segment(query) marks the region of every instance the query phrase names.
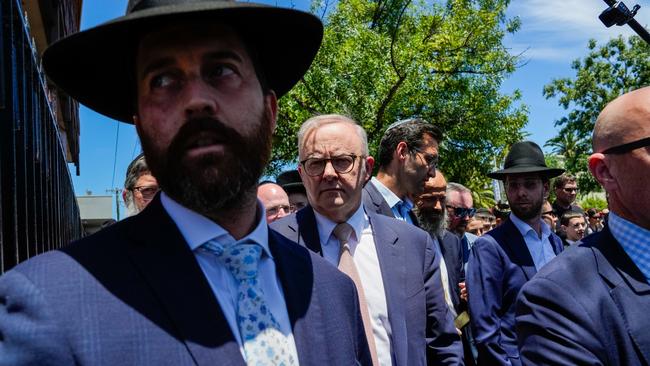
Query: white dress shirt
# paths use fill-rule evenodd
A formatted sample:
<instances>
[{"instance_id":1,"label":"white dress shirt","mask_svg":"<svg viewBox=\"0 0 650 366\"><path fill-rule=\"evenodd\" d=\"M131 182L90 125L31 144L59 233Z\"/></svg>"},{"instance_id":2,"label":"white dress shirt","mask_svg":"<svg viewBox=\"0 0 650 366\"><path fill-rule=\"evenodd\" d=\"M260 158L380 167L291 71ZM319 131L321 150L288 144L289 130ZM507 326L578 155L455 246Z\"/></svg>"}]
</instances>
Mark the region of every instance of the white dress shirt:
<instances>
[{"instance_id":1,"label":"white dress shirt","mask_svg":"<svg viewBox=\"0 0 650 366\"><path fill-rule=\"evenodd\" d=\"M356 211L347 221L354 230L349 240L350 251L358 271L365 295L373 331L379 364L383 366L392 365L390 336L391 332L385 291L383 283L381 269L378 258L370 223L362 205ZM314 210L319 236L324 258L335 266L338 266L340 245L338 239L331 233L337 224Z\"/></svg>"},{"instance_id":2,"label":"white dress shirt","mask_svg":"<svg viewBox=\"0 0 650 366\"><path fill-rule=\"evenodd\" d=\"M541 238L537 233L529 224L523 221L511 213L509 217L523 237L529 252L531 255L537 271L538 271L547 263L553 259L556 255L550 242L549 238L551 234L550 228L544 221L540 219L541 225Z\"/></svg>"},{"instance_id":3,"label":"white dress shirt","mask_svg":"<svg viewBox=\"0 0 650 366\"><path fill-rule=\"evenodd\" d=\"M242 341L236 318L238 287L237 282L228 269L212 254L199 249L201 245L211 239L216 239L223 244L237 242L225 229L209 219L181 205L162 192L161 197L162 205L176 225L195 256L201 269L206 277L237 342L245 360L245 355ZM264 292L264 298L274 317L280 326L280 330L287 338L289 347L288 351L293 353L294 359L298 358L284 296L276 270L274 261L268 245L268 228L265 217L263 205L258 201L257 215L259 220L255 229L239 241L247 240L255 242L263 248L258 269L258 279Z\"/></svg>"}]
</instances>

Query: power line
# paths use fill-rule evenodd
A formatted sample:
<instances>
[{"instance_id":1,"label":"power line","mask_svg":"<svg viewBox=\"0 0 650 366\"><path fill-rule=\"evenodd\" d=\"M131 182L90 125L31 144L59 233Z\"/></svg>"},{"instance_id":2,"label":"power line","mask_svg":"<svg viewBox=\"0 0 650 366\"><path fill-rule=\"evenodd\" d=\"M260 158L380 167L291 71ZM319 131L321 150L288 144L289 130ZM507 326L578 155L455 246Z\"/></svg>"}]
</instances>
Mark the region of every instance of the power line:
<instances>
[{"instance_id":1,"label":"power line","mask_svg":"<svg viewBox=\"0 0 650 366\"><path fill-rule=\"evenodd\" d=\"M115 179L116 168L117 156L118 143L119 139L119 134L120 122L115 122L117 123L116 138L114 156L114 163L113 170L111 187L115 187L114 181Z\"/></svg>"}]
</instances>

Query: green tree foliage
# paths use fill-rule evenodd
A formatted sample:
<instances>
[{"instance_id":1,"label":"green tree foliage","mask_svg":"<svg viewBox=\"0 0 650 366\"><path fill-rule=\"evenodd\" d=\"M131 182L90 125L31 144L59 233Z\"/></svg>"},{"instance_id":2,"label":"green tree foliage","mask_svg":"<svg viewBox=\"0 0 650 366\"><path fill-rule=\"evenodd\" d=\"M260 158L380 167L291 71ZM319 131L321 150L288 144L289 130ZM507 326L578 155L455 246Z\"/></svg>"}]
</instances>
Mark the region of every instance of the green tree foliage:
<instances>
[{"instance_id":1,"label":"green tree foliage","mask_svg":"<svg viewBox=\"0 0 650 366\"><path fill-rule=\"evenodd\" d=\"M342 0L332 9L329 3L314 2L312 10L315 14L324 15L325 31L323 44L311 68L300 83L280 101L279 126L275 134L272 170L297 160L297 131L302 122L316 114L339 113L348 115L361 123L368 133L371 154L376 155L378 144L386 127L397 120L417 116L436 124L445 132L446 138L441 150L441 168L449 179L483 191L489 185L485 173L495 168L495 158L503 156L503 150L521 138L520 131L527 121L527 112L524 106L514 106L521 94L505 95L498 91L502 81L515 70L519 58L509 54L502 42L505 33L517 31L520 21L506 19L504 13L510 0L449 0L441 2L415 2L411 0Z\"/></svg>"},{"instance_id":2,"label":"green tree foliage","mask_svg":"<svg viewBox=\"0 0 650 366\"><path fill-rule=\"evenodd\" d=\"M557 98L560 105L567 111L567 115L555 122L556 126L561 128L557 136L548 141L546 145L552 147L554 152L565 157L565 168L571 173L577 176L581 192L586 193L599 190L599 186L588 171L587 158L591 150L591 134L598 115L608 102L622 94L650 84L650 47L636 35L627 39L620 37L612 39L600 47L595 40L589 40L588 53L583 59L573 61L572 68L576 73L574 77L554 80L544 87L545 98Z\"/></svg>"}]
</instances>

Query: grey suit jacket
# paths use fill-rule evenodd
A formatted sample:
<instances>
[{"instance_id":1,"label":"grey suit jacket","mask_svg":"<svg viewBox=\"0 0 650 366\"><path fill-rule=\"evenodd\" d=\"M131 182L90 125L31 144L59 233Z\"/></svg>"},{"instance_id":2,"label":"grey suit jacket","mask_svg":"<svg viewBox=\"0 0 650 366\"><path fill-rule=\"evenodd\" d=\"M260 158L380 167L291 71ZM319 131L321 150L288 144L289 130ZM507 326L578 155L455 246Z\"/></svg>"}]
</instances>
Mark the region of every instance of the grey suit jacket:
<instances>
[{"instance_id":1,"label":"grey suit jacket","mask_svg":"<svg viewBox=\"0 0 650 366\"><path fill-rule=\"evenodd\" d=\"M49 252L21 264L0 277L0 365L245 365L237 343L212 291L193 254L157 197L142 213L112 226L59 251ZM321 258L269 230L269 245L278 272L301 365L336 365L371 364L353 282ZM336 313L323 311L335 307Z\"/></svg>"}]
</instances>

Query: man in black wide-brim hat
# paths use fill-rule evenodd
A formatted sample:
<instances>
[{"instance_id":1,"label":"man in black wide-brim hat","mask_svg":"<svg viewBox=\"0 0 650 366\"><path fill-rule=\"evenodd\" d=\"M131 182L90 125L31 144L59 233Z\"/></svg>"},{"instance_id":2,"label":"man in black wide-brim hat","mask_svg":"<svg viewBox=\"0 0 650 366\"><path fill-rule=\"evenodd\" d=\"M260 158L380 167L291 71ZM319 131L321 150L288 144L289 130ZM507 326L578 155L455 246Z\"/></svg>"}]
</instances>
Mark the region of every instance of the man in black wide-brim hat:
<instances>
[{"instance_id":1,"label":"man in black wide-brim hat","mask_svg":"<svg viewBox=\"0 0 650 366\"><path fill-rule=\"evenodd\" d=\"M541 210L549 191L549 179L561 174L564 170L547 167L540 147L533 142L525 141L513 144L505 160L504 169L488 174L489 177L503 181L511 211L509 217L501 225L482 236L473 245L467 267L466 283L472 330L478 352L477 365L521 365L517 347L517 341L515 331L515 301L520 288L542 267L562 251L563 247L561 240L541 218Z\"/></svg>"},{"instance_id":2,"label":"man in black wide-brim hat","mask_svg":"<svg viewBox=\"0 0 650 366\"><path fill-rule=\"evenodd\" d=\"M19 265L0 278L0 365L371 365L354 283L326 261L268 229L262 205L256 199L256 184L270 156L271 138L276 123L277 98L286 93L306 72L320 45L323 25L314 16L299 11L233 1L183 0L130 0L126 15L53 44L43 55L43 64L49 78L68 94L99 113L136 126L149 167L162 189L144 211L59 251L49 252Z\"/></svg>"}]
</instances>

